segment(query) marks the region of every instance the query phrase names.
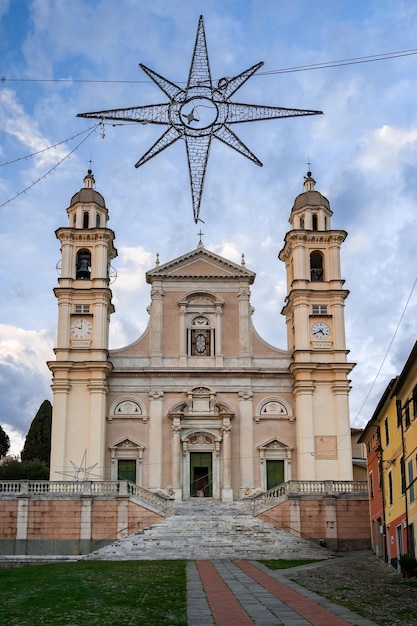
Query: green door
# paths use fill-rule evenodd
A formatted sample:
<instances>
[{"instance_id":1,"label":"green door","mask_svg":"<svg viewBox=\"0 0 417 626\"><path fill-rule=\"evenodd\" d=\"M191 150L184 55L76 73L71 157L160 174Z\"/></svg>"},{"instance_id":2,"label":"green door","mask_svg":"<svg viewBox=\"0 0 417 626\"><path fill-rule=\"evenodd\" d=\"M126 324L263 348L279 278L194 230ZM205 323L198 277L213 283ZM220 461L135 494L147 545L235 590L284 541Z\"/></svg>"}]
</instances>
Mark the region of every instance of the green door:
<instances>
[{"instance_id":1,"label":"green door","mask_svg":"<svg viewBox=\"0 0 417 626\"><path fill-rule=\"evenodd\" d=\"M190 497L212 497L212 452L192 452L190 455Z\"/></svg>"},{"instance_id":2,"label":"green door","mask_svg":"<svg viewBox=\"0 0 417 626\"><path fill-rule=\"evenodd\" d=\"M271 489L276 486L284 482L284 460L266 460L267 480L267 490Z\"/></svg>"},{"instance_id":3,"label":"green door","mask_svg":"<svg viewBox=\"0 0 417 626\"><path fill-rule=\"evenodd\" d=\"M126 480L133 483L136 483L136 460L118 460L118 480Z\"/></svg>"}]
</instances>

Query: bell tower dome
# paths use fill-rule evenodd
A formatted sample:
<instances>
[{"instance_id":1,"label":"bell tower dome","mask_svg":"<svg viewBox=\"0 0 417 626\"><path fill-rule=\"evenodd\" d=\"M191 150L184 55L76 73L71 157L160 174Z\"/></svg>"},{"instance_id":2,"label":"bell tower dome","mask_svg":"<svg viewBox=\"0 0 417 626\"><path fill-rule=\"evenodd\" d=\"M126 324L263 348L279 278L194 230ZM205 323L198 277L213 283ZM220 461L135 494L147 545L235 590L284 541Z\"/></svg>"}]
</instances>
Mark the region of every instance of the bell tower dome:
<instances>
[{"instance_id":1,"label":"bell tower dome","mask_svg":"<svg viewBox=\"0 0 417 626\"><path fill-rule=\"evenodd\" d=\"M295 198L289 220L292 229L286 234L283 247L278 258L285 263L287 279L287 293L285 305L282 312L286 319L288 348L293 354L293 362L290 367L294 378L294 391L297 409L298 473L300 479L317 480L352 480L352 470L348 395L350 390L348 375L355 365L347 362L344 314L344 302L349 293L344 287L344 281L341 276L340 249L347 235L345 231L331 229L332 213L328 199L315 189L315 182L309 170L304 180L303 192Z\"/></svg>"},{"instance_id":2,"label":"bell tower dome","mask_svg":"<svg viewBox=\"0 0 417 626\"><path fill-rule=\"evenodd\" d=\"M88 170L83 187L73 196L67 209L68 226L57 229L56 235L61 245L60 278L54 292L58 302L58 321L57 342L55 350L56 360L48 363L53 375L53 417L51 459L51 480L70 479L74 466L82 460L89 466L96 466L95 474L104 477L104 445L105 413L107 390L107 375L111 368L108 358L109 317L114 311L109 277L111 261L118 255L114 245L114 232L107 227L109 217L103 196L95 190L95 183L92 171Z\"/></svg>"}]
</instances>

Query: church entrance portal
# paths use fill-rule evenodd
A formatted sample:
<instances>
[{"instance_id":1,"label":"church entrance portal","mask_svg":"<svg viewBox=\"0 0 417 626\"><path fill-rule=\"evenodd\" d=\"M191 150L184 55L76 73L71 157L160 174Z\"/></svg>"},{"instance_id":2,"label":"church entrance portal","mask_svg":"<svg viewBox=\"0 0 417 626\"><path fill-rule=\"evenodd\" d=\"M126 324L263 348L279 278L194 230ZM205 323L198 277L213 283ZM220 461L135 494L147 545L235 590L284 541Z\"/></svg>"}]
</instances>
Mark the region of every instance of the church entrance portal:
<instances>
[{"instance_id":1,"label":"church entrance portal","mask_svg":"<svg viewBox=\"0 0 417 626\"><path fill-rule=\"evenodd\" d=\"M190 452L190 495L193 497L212 497L212 487L213 483L212 476L212 452Z\"/></svg>"}]
</instances>

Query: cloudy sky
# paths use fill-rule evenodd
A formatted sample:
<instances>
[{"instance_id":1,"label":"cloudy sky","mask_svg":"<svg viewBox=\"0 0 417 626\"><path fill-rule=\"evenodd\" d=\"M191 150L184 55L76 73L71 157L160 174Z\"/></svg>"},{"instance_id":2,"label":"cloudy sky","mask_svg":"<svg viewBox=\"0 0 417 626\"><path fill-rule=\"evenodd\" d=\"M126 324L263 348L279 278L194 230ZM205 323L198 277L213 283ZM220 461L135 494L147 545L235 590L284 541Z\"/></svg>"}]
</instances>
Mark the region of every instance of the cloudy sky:
<instances>
[{"instance_id":1,"label":"cloudy sky","mask_svg":"<svg viewBox=\"0 0 417 626\"><path fill-rule=\"evenodd\" d=\"M0 267L2 283L0 294L0 423L12 439L14 453L19 452L29 426L41 402L50 396L50 374L45 362L54 357L57 311L53 290L57 283L56 265L60 255L54 230L67 224L66 208L90 166L108 207L119 255L114 264L118 277L113 286L116 311L111 322L111 348L121 347L137 338L145 328L150 297L143 273L153 267L157 251L163 263L197 247L200 225L205 247L239 263L244 252L247 266L258 275L252 290L255 328L271 344L286 349L286 328L281 311L285 296L285 269L277 257L288 227L288 219L295 195L300 194L308 160L319 190L329 198L334 213L332 226L350 233L342 249L342 273L350 293L346 306L347 344L356 367L352 374L351 413L353 426L365 425L388 381L400 371L417 337L417 289L413 289L417 274L417 101L416 0L180 0L0 0ZM231 97L231 101L324 111L324 115L235 125L233 129L264 165L262 169L218 141L212 144L200 216L205 223L194 224L184 142L180 141L137 170L133 166L161 134L161 126L136 124L99 127L91 133L95 121L77 118L76 113L167 102L167 98L139 67L140 62L180 86L187 82L199 15L203 14L213 80L236 75L262 60L266 65Z\"/></svg>"}]
</instances>

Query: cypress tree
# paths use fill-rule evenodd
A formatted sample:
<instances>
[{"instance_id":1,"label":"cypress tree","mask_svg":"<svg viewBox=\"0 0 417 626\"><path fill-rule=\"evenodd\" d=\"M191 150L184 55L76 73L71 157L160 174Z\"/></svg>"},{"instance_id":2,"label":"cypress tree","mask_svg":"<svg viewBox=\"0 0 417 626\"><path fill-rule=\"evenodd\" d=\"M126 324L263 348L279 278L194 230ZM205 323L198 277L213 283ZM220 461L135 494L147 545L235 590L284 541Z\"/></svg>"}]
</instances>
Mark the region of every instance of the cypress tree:
<instances>
[{"instance_id":1,"label":"cypress tree","mask_svg":"<svg viewBox=\"0 0 417 626\"><path fill-rule=\"evenodd\" d=\"M50 460L51 434L52 412L52 406L49 400L42 401L42 403L30 426L21 455L22 461L32 461L36 460L45 463L49 468Z\"/></svg>"},{"instance_id":2,"label":"cypress tree","mask_svg":"<svg viewBox=\"0 0 417 626\"><path fill-rule=\"evenodd\" d=\"M6 456L9 450L10 446L10 441L9 437L4 430L0 424L0 457L5 456Z\"/></svg>"}]
</instances>

